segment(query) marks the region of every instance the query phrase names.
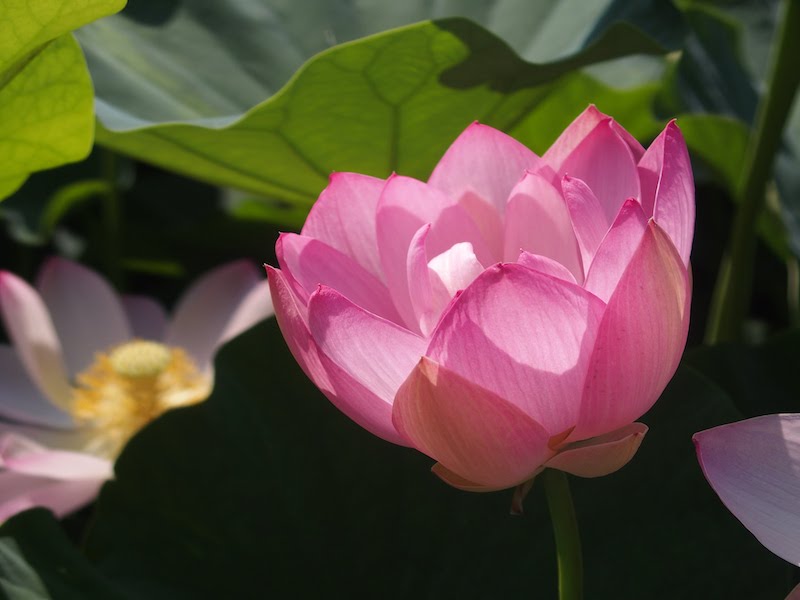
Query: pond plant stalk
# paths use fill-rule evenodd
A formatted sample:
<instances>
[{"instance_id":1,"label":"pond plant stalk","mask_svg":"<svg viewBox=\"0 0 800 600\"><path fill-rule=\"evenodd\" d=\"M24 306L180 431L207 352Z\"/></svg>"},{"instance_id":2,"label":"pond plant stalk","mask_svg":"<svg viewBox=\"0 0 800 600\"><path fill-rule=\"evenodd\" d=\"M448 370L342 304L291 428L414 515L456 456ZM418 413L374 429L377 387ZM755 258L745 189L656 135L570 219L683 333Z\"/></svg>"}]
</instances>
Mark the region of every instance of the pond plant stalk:
<instances>
[{"instance_id":1,"label":"pond plant stalk","mask_svg":"<svg viewBox=\"0 0 800 600\"><path fill-rule=\"evenodd\" d=\"M583 600L583 573L581 543L576 516L566 473L555 469L545 469L542 475L556 543L558 571L559 600Z\"/></svg>"},{"instance_id":2,"label":"pond plant stalk","mask_svg":"<svg viewBox=\"0 0 800 600\"><path fill-rule=\"evenodd\" d=\"M757 119L746 153L741 178L735 193L739 202L732 227L728 250L723 258L713 295L706 335L706 342L713 343L738 340L751 302L756 241L756 225L765 201L765 192L772 173L774 158L781 142L783 129L800 81L800 72L795 61L800 54L800 0L785 0L778 33L772 55L773 60L766 89L758 108Z\"/></svg>"}]
</instances>

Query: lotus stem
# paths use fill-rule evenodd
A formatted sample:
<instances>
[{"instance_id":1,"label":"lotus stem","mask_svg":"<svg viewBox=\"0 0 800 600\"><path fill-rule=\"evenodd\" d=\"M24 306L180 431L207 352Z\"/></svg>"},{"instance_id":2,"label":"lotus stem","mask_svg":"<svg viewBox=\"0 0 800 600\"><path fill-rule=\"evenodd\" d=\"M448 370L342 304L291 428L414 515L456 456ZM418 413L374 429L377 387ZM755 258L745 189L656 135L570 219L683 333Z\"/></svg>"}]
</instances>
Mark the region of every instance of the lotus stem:
<instances>
[{"instance_id":1,"label":"lotus stem","mask_svg":"<svg viewBox=\"0 0 800 600\"><path fill-rule=\"evenodd\" d=\"M559 600L583 600L583 573L581 544L577 521L569 486L567 476L564 472L553 469L546 469L542 475L552 522L557 551Z\"/></svg>"}]
</instances>

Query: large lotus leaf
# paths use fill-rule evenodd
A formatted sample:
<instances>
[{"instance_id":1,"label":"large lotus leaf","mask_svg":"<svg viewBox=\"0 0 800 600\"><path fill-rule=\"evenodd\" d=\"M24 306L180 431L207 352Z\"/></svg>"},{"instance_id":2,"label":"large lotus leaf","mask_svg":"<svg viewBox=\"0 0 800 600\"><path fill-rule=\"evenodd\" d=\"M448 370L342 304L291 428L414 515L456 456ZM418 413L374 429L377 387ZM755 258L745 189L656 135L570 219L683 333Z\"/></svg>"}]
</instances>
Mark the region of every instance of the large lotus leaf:
<instances>
[{"instance_id":1,"label":"large lotus leaf","mask_svg":"<svg viewBox=\"0 0 800 600\"><path fill-rule=\"evenodd\" d=\"M126 0L89 0L81 2L66 0L46 0L34 2L7 0L0 4L0 132L0 200L18 188L32 172L85 158L91 148L94 125L91 82L81 50L68 32L93 20L120 10Z\"/></svg>"},{"instance_id":2,"label":"large lotus leaf","mask_svg":"<svg viewBox=\"0 0 800 600\"><path fill-rule=\"evenodd\" d=\"M581 76L573 71L578 66L611 57L614 44L600 42L559 62L540 65L526 63L498 38L475 24L460 18L418 24L336 47L315 57L276 95L247 113L244 118L222 129L184 124L166 124L117 133L100 127L97 140L113 149L213 183L230 185L292 203L311 204L333 170L351 170L385 177L394 170L413 176L425 177L446 147L470 121L477 119L515 133L521 121L529 119L540 105L549 107L549 115L538 114L545 123L568 121L588 103L585 95L568 103L581 106L570 114L563 106L566 94L552 95ZM642 51L653 51L656 45L628 26L611 41L626 47L637 40ZM533 146L552 141L552 135L537 134ZM599 107L608 109L603 94L595 95ZM636 119L646 118L639 105ZM609 89L608 95L615 97L623 94Z\"/></svg>"},{"instance_id":3,"label":"large lotus leaf","mask_svg":"<svg viewBox=\"0 0 800 600\"><path fill-rule=\"evenodd\" d=\"M99 118L108 129L119 130L156 123L201 120L217 124L230 121L277 92L308 59L331 46L418 21L462 16L483 25L506 41L526 61L541 63L567 58L590 46L608 58L638 52L659 52L662 47L676 48L683 33L679 13L669 3L650 1L634 3L606 0L587 2L580 0L449 0L445 2L365 0L287 2L283 0L243 0L236 2L209 0L165 0L158 3L133 3L119 15L82 29L78 34L97 88Z\"/></svg>"},{"instance_id":4,"label":"large lotus leaf","mask_svg":"<svg viewBox=\"0 0 800 600\"><path fill-rule=\"evenodd\" d=\"M140 598L359 597L394 598L484 598L555 597L555 551L541 486L535 484L522 518L509 515L511 493L472 494L451 489L428 471L433 461L412 450L398 447L371 436L343 416L307 381L286 350L274 321L260 326L229 344L217 358L215 391L207 403L165 415L134 438L117 463L117 479L103 489L84 548L91 565L75 565L86 594L58 597L106 598L97 591L102 584ZM651 429L634 461L615 475L593 480L572 479L585 552L587 593L590 598L621 600L699 597L742 599L784 597L784 563L762 548L721 504L700 473L691 442L692 432L741 417L723 392L690 368L683 368L645 419ZM26 514L12 520L0 532L15 539L50 590L66 577L57 567L68 558L46 550L56 537Z\"/></svg>"}]
</instances>

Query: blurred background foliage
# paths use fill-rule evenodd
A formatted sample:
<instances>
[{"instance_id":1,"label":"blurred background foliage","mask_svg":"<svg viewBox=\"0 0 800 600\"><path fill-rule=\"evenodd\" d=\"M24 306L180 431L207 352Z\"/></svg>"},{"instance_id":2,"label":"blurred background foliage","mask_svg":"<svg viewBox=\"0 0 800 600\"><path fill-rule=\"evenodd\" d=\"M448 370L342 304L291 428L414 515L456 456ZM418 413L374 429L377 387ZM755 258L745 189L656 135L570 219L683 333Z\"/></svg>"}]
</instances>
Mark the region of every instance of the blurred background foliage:
<instances>
[{"instance_id":1,"label":"blurred background foliage","mask_svg":"<svg viewBox=\"0 0 800 600\"><path fill-rule=\"evenodd\" d=\"M701 345L712 290L734 209L733 196L764 81L779 8L773 0L690 1L474 0L426 1L130 0L124 9L75 31L86 62L68 31L120 8L119 2L91 0L92 11L58 19L63 28L31 33L23 50L0 43L0 125L16 126L43 148L39 163L1 140L0 266L31 278L46 255L56 253L80 260L105 274L123 291L147 292L170 304L193 276L223 261L243 257L273 264L277 231L298 229L331 171L356 171L384 177L394 171L424 179L455 136L474 119L500 128L541 153L589 102L617 119L646 145L675 116L690 147L697 183L697 226L692 261L695 288L689 349L677 376L645 420L652 429L632 465L602 480L574 480L591 598L783 598L796 573L759 545L724 508L702 478L690 440L696 430L758 414L800 411L797 366L800 313L800 102L795 103L759 224L760 244L747 342L710 347ZM117 479L106 485L96 505L60 523L44 510L25 512L0 527L0 594L12 598L123 598L376 597L460 598L555 597L555 555L541 490L535 485L522 518L509 516L510 493L469 494L450 489L430 474L428 458L373 438L339 414L301 374L271 320L229 344L219 356L215 391L208 403L164 415L134 438L117 463ZM26 131L15 88L50 53L67 65L51 72L75 87L73 108ZM96 93L93 110L87 72Z\"/></svg>"}]
</instances>

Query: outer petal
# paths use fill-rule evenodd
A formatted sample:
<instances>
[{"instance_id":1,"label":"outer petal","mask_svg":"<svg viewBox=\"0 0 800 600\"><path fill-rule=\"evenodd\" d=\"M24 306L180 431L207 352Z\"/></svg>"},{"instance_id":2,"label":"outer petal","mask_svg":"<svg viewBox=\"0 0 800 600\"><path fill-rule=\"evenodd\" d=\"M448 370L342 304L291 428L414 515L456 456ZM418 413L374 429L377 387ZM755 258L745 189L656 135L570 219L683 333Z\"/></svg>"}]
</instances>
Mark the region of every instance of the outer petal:
<instances>
[{"instance_id":1,"label":"outer petal","mask_svg":"<svg viewBox=\"0 0 800 600\"><path fill-rule=\"evenodd\" d=\"M509 136L493 128L476 122L469 126L453 143L436 166L429 180L429 184L456 199L471 192L482 198L489 204L493 206L500 215L504 213L506 201L511 190L526 170L534 170L542 160L526 147Z\"/></svg>"},{"instance_id":2,"label":"outer petal","mask_svg":"<svg viewBox=\"0 0 800 600\"><path fill-rule=\"evenodd\" d=\"M467 241L473 244L475 253L483 264L491 264L493 258L478 227L463 207L454 200L432 186L408 177L393 176L387 182L380 199L377 216L378 245L383 269L389 291L400 314L409 328L415 329L418 324L410 298L406 267L409 248L413 237L424 224L431 224L431 230L428 234L426 244L429 256L436 256L457 243Z\"/></svg>"},{"instance_id":3,"label":"outer petal","mask_svg":"<svg viewBox=\"0 0 800 600\"><path fill-rule=\"evenodd\" d=\"M471 481L462 477L446 468L443 464L437 462L430 470L447 484L460 490L472 492L487 492L505 489L504 487L491 487L482 485Z\"/></svg>"},{"instance_id":4,"label":"outer petal","mask_svg":"<svg viewBox=\"0 0 800 600\"><path fill-rule=\"evenodd\" d=\"M167 325L167 315L162 305L153 299L145 296L126 295L122 297L122 303L130 324L133 336L138 338L152 340L160 340L164 337Z\"/></svg>"},{"instance_id":5,"label":"outer petal","mask_svg":"<svg viewBox=\"0 0 800 600\"><path fill-rule=\"evenodd\" d=\"M23 280L8 272L0 272L0 308L7 332L30 377L46 397L57 406L65 408L71 403L72 392L64 363L61 346L46 306L37 292Z\"/></svg>"},{"instance_id":6,"label":"outer petal","mask_svg":"<svg viewBox=\"0 0 800 600\"><path fill-rule=\"evenodd\" d=\"M612 119L608 118L595 124L592 128L563 159L559 165L552 162L553 157L548 150L544 158L560 176L567 175L581 179L587 184L599 201L609 223L613 220L624 200L631 197L640 198L640 189L635 157L630 146L619 134ZM563 150L556 143L551 150Z\"/></svg>"},{"instance_id":7,"label":"outer petal","mask_svg":"<svg viewBox=\"0 0 800 600\"><path fill-rule=\"evenodd\" d=\"M317 240L294 234L281 234L276 247L278 258L282 268L291 273L293 278L301 285L307 294L311 294L321 284L334 288L360 306L385 318L398 322L400 318L386 287L381 281L349 257Z\"/></svg>"},{"instance_id":8,"label":"outer petal","mask_svg":"<svg viewBox=\"0 0 800 600\"><path fill-rule=\"evenodd\" d=\"M14 434L1 434L0 439L0 521L22 510L35 506L44 506L54 511L60 517L79 508L93 500L105 480L113 476L112 465L110 461L79 453L46 449L29 440Z\"/></svg>"},{"instance_id":9,"label":"outer petal","mask_svg":"<svg viewBox=\"0 0 800 600\"><path fill-rule=\"evenodd\" d=\"M500 489L513 486L530 478L536 469L553 454L547 444L549 436L546 430L517 407L489 391L423 357L420 362L398 392L393 411L394 425L420 450L436 459L449 470L467 480L483 486Z\"/></svg>"},{"instance_id":10,"label":"outer petal","mask_svg":"<svg viewBox=\"0 0 800 600\"><path fill-rule=\"evenodd\" d=\"M725 505L756 537L768 549L790 563L800 566L800 452L800 414L782 414L758 417L700 432L693 436L701 466L706 477Z\"/></svg>"},{"instance_id":11,"label":"outer petal","mask_svg":"<svg viewBox=\"0 0 800 600\"><path fill-rule=\"evenodd\" d=\"M613 473L627 464L635 454L648 430L647 426L641 423L633 423L611 433L568 445L561 449L557 455L545 463L546 467L561 470L577 476L590 478L603 476Z\"/></svg>"},{"instance_id":12,"label":"outer petal","mask_svg":"<svg viewBox=\"0 0 800 600\"><path fill-rule=\"evenodd\" d=\"M553 277L575 284L575 279L571 272L566 269L563 265L549 258L524 251L520 253L517 263L526 267Z\"/></svg>"},{"instance_id":13,"label":"outer petal","mask_svg":"<svg viewBox=\"0 0 800 600\"><path fill-rule=\"evenodd\" d=\"M271 315L273 311L267 287L259 270L250 261L242 260L217 267L200 278L186 291L179 301L165 337L165 343L186 349L202 371L209 372L212 368L213 357L219 345L263 319Z\"/></svg>"},{"instance_id":14,"label":"outer petal","mask_svg":"<svg viewBox=\"0 0 800 600\"><path fill-rule=\"evenodd\" d=\"M505 236L504 259L509 262L516 260L521 250L548 257L562 264L574 275L575 279L582 282L583 278L583 269L577 241L573 229L568 208L560 192L541 175L534 173L526 173L522 180L511 191L508 203L505 224Z\"/></svg>"},{"instance_id":15,"label":"outer petal","mask_svg":"<svg viewBox=\"0 0 800 600\"><path fill-rule=\"evenodd\" d=\"M376 316L355 305L335 290L322 286L311 298L309 304L309 329L313 338L322 352L342 369L384 401L391 404L399 387L417 363L425 348L424 339L393 323Z\"/></svg>"},{"instance_id":16,"label":"outer petal","mask_svg":"<svg viewBox=\"0 0 800 600\"><path fill-rule=\"evenodd\" d=\"M29 378L23 364L12 347L0 346L0 417L33 425L57 428L65 428L74 426L74 422L71 416L58 408L50 402Z\"/></svg>"},{"instance_id":17,"label":"outer petal","mask_svg":"<svg viewBox=\"0 0 800 600\"><path fill-rule=\"evenodd\" d=\"M689 319L690 285L688 275L680 257L666 234L651 221L634 255L609 300L591 357L591 365L587 373L579 424L569 440L579 440L603 434L628 424L644 414L656 400L674 373L685 345Z\"/></svg>"},{"instance_id":18,"label":"outer petal","mask_svg":"<svg viewBox=\"0 0 800 600\"><path fill-rule=\"evenodd\" d=\"M587 274L595 253L608 229L610 224L599 201L586 183L579 179L567 175L562 178L562 188L571 220L574 233L579 245L583 272Z\"/></svg>"},{"instance_id":19,"label":"outer petal","mask_svg":"<svg viewBox=\"0 0 800 600\"><path fill-rule=\"evenodd\" d=\"M501 264L488 269L453 302L433 333L425 356L515 405L544 427L552 437L573 426L577 423L580 398L590 353L604 308L602 301L577 286L517 264Z\"/></svg>"},{"instance_id":20,"label":"outer petal","mask_svg":"<svg viewBox=\"0 0 800 600\"><path fill-rule=\"evenodd\" d=\"M106 479L62 480L31 476L11 471L0 471L0 522L1 522L22 511L39 506L49 508L58 518L63 517L89 504L96 498Z\"/></svg>"},{"instance_id":21,"label":"outer petal","mask_svg":"<svg viewBox=\"0 0 800 600\"><path fill-rule=\"evenodd\" d=\"M313 339L303 315L305 311L298 304L298 300L284 274L280 271L267 266L268 278L277 320L289 348L305 373L333 404L354 421L372 433L388 441L402 445L408 445L407 441L396 431L391 421L391 404L378 397L324 356Z\"/></svg>"},{"instance_id":22,"label":"outer petal","mask_svg":"<svg viewBox=\"0 0 800 600\"><path fill-rule=\"evenodd\" d=\"M327 186L313 206L306 220L301 233L305 236L317 239L351 258L378 279L382 279L382 274L376 239L375 219L378 199L385 183L384 180L354 173L333 173Z\"/></svg>"},{"instance_id":23,"label":"outer petal","mask_svg":"<svg viewBox=\"0 0 800 600\"><path fill-rule=\"evenodd\" d=\"M601 112L593 105L589 105L563 132L543 156L544 161L555 170L560 170L563 163L595 128L599 124L611 118ZM611 125L614 131L628 146L637 162L644 152L644 147L622 127L612 120Z\"/></svg>"},{"instance_id":24,"label":"outer petal","mask_svg":"<svg viewBox=\"0 0 800 600\"><path fill-rule=\"evenodd\" d=\"M688 267L694 231L695 207L694 182L691 163L685 142L679 129L673 119L656 139L639 162L638 169L642 187L642 204L647 216L652 216L671 238L683 260Z\"/></svg>"},{"instance_id":25,"label":"outer petal","mask_svg":"<svg viewBox=\"0 0 800 600\"><path fill-rule=\"evenodd\" d=\"M588 270L587 277L584 288L600 297L603 301L608 302L615 290L620 279L625 272L639 247L647 227L647 222L639 204L636 200L629 199L622 207L613 224L602 241Z\"/></svg>"},{"instance_id":26,"label":"outer petal","mask_svg":"<svg viewBox=\"0 0 800 600\"><path fill-rule=\"evenodd\" d=\"M130 339L133 335L119 297L107 282L95 272L77 263L61 258L51 258L39 273L37 287L49 311L63 348L64 358L71 377L91 366L97 352L101 352Z\"/></svg>"},{"instance_id":27,"label":"outer petal","mask_svg":"<svg viewBox=\"0 0 800 600\"><path fill-rule=\"evenodd\" d=\"M428 335L433 328L439 316L439 312L435 303L428 264L426 242L430 229L430 224L426 224L419 229L410 242L407 259L407 278L411 303L415 315L419 323L419 329L424 336Z\"/></svg>"}]
</instances>

